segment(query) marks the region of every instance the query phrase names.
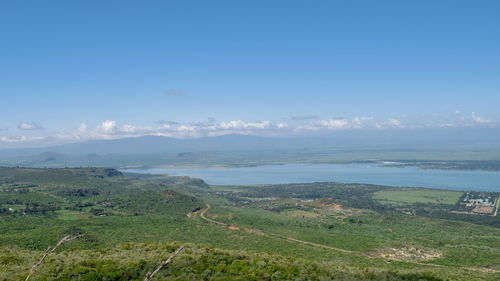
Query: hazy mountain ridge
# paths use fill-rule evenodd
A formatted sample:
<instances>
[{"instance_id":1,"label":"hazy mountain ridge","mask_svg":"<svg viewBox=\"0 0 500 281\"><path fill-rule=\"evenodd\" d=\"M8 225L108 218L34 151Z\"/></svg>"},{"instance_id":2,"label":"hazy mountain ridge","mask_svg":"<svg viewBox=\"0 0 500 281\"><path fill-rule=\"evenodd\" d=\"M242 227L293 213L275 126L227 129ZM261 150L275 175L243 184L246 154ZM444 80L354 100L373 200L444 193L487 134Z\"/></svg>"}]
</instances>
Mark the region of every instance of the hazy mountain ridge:
<instances>
[{"instance_id":1,"label":"hazy mountain ridge","mask_svg":"<svg viewBox=\"0 0 500 281\"><path fill-rule=\"evenodd\" d=\"M493 128L475 128L465 131L457 129L429 130L418 129L401 131L397 130L350 131L336 132L326 135L303 137L264 137L234 134L221 136L181 139L159 136L146 136L131 138L125 138L109 140L91 140L54 146L35 148L22 148L0 149L0 157L31 155L38 154L44 152L52 152L73 155L98 154L138 154L161 153L196 152L207 151L239 151L320 148L366 148L375 147L388 148L392 147L405 148L412 147L416 148L429 147L441 148L448 146L475 145L492 145L500 142L500 130Z\"/></svg>"},{"instance_id":2,"label":"hazy mountain ridge","mask_svg":"<svg viewBox=\"0 0 500 281\"><path fill-rule=\"evenodd\" d=\"M21 148L0 150L0 165L10 165L50 167L73 166L111 166L115 167L132 166L185 165L196 163L200 165L260 165L264 163L277 164L295 162L357 161L370 159L439 160L499 160L494 157L500 146L500 132L492 128L471 129L466 133L460 130L449 129L443 130L413 130L351 131L333 132L328 135L284 138L241 135L228 135L187 139L177 139L159 136L147 136L109 140L92 140L49 147L37 148ZM414 155L433 151L432 159ZM456 152L466 152L466 157L455 156Z\"/></svg>"}]
</instances>

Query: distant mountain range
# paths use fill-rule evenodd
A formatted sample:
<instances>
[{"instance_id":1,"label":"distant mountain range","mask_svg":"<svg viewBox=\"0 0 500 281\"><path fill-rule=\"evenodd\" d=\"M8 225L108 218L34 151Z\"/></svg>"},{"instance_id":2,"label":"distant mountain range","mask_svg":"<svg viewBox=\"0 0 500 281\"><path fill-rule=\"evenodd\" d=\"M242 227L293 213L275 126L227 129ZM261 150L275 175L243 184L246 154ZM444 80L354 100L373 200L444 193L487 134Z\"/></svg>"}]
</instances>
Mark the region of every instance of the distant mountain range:
<instances>
[{"instance_id":1,"label":"distant mountain range","mask_svg":"<svg viewBox=\"0 0 500 281\"><path fill-rule=\"evenodd\" d=\"M179 139L157 136L148 136L109 140L92 140L49 147L37 148L20 148L0 150L0 164L29 163L33 165L42 166L46 163L59 163L68 162L72 165L92 163L107 163L103 160L114 159L119 162L124 158L141 158L140 156L149 155L141 161L145 162L169 154L174 154L179 158L186 159L194 154L198 156L191 160L200 159L200 155L215 154L224 154L228 155L242 153L250 155L257 153L302 153L324 151L398 150L412 151L417 150L438 150L469 149L495 147L500 147L500 131L495 128L457 129L448 128L437 130L408 129L402 130L357 130L333 132L329 135L304 137L277 138L242 135L229 135L188 139Z\"/></svg>"}]
</instances>

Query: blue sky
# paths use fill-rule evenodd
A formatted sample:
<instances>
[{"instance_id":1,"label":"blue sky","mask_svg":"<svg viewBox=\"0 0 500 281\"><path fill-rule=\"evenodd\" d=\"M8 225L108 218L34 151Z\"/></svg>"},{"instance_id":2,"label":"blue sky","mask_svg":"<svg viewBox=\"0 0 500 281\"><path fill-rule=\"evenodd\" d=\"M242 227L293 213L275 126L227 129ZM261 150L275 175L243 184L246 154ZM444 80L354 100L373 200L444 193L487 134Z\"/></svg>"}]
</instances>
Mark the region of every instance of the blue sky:
<instances>
[{"instance_id":1,"label":"blue sky","mask_svg":"<svg viewBox=\"0 0 500 281\"><path fill-rule=\"evenodd\" d=\"M405 128L423 126L497 126L500 115L500 2L476 0L392 1L125 1L8 1L0 1L0 147L21 143L63 142L96 138L109 138L150 134L161 134L180 137L240 132L261 135L287 134L337 129L362 129Z\"/></svg>"}]
</instances>

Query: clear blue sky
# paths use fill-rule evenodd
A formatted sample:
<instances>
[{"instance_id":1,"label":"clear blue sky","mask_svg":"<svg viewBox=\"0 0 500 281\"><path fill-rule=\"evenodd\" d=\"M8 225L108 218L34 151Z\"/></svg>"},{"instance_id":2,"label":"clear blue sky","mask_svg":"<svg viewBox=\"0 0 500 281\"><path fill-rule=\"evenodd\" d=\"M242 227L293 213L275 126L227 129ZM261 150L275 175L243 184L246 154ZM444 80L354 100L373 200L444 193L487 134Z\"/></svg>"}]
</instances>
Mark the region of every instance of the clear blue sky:
<instances>
[{"instance_id":1,"label":"clear blue sky","mask_svg":"<svg viewBox=\"0 0 500 281\"><path fill-rule=\"evenodd\" d=\"M48 136L57 132L71 133L83 123L93 128L106 120L137 126L155 126L156 120L171 120L186 124L214 118L219 121L242 120L246 122L264 121L289 123L292 116L311 116L302 119L335 120L360 116L379 118L396 118L400 116L413 116L412 122L422 122L419 118L431 120L433 115L448 116L458 110L469 118L472 113L493 122L500 114L500 1L469 0L397 1L275 1L123 1L28 1L6 0L0 3L0 137L18 137L24 134ZM21 130L23 122L40 130Z\"/></svg>"}]
</instances>

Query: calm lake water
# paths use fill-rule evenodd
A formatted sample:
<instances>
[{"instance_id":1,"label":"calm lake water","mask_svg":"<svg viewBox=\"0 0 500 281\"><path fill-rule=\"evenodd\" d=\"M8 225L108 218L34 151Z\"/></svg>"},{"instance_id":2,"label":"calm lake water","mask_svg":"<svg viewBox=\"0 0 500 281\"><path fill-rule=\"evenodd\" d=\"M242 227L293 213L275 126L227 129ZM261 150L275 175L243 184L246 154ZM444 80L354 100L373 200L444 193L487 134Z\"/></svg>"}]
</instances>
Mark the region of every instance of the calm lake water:
<instances>
[{"instance_id":1,"label":"calm lake water","mask_svg":"<svg viewBox=\"0 0 500 281\"><path fill-rule=\"evenodd\" d=\"M352 183L364 183L394 186L404 186L436 188L458 190L495 191L500 193L500 172L474 171L432 170L422 170L415 167L407 167L399 168L383 167L378 164L289 164L285 165L267 165L255 167L235 168L183 168L138 170L128 169L122 171L129 172L160 174L167 174L177 176L187 176L200 178L209 184L231 185L256 184L301 183L329 181Z\"/></svg>"}]
</instances>

